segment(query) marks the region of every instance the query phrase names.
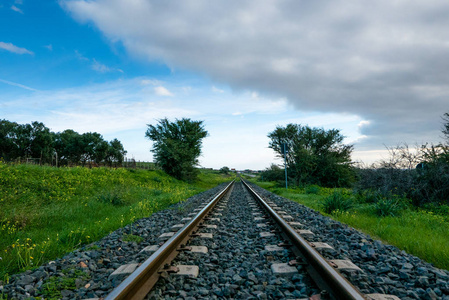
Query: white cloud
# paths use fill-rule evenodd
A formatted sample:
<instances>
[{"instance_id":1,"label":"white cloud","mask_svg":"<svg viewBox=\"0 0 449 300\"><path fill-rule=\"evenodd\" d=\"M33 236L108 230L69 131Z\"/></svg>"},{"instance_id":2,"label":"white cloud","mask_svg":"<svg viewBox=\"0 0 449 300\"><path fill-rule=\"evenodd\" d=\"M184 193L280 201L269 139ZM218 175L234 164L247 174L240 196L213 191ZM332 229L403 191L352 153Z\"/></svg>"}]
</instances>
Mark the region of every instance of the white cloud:
<instances>
[{"instance_id":1,"label":"white cloud","mask_svg":"<svg viewBox=\"0 0 449 300\"><path fill-rule=\"evenodd\" d=\"M158 80L154 79L143 79L142 81L141 79L141 84L144 85L151 85L155 86L156 85L160 85L162 82Z\"/></svg>"},{"instance_id":2,"label":"white cloud","mask_svg":"<svg viewBox=\"0 0 449 300\"><path fill-rule=\"evenodd\" d=\"M117 72L124 73L122 69L117 68L113 68L106 65L97 61L95 58L91 59L87 57L86 57L77 50L75 50L75 54L79 60L92 63L91 64L91 69L95 71L100 73ZM52 50L51 44L50 46L49 50ZM45 46L45 47L49 48L46 46Z\"/></svg>"},{"instance_id":3,"label":"white cloud","mask_svg":"<svg viewBox=\"0 0 449 300\"><path fill-rule=\"evenodd\" d=\"M29 54L33 55L34 53L31 51L27 50L27 49L16 46L11 43L0 42L0 48L17 54Z\"/></svg>"},{"instance_id":4,"label":"white cloud","mask_svg":"<svg viewBox=\"0 0 449 300\"><path fill-rule=\"evenodd\" d=\"M156 95L161 96L173 96L173 94L166 88L162 86L158 86L154 88L154 91Z\"/></svg>"},{"instance_id":5,"label":"white cloud","mask_svg":"<svg viewBox=\"0 0 449 300\"><path fill-rule=\"evenodd\" d=\"M14 5L12 5L11 8L11 10L15 11L19 13L23 14L23 11L21 9Z\"/></svg>"},{"instance_id":6,"label":"white cloud","mask_svg":"<svg viewBox=\"0 0 449 300\"><path fill-rule=\"evenodd\" d=\"M0 82L13 86L20 87L20 88L32 91L39 91L33 88L29 87L28 86L13 82L1 79L0 78Z\"/></svg>"},{"instance_id":7,"label":"white cloud","mask_svg":"<svg viewBox=\"0 0 449 300\"><path fill-rule=\"evenodd\" d=\"M14 3L20 5L24 4L23 3L23 0L15 0Z\"/></svg>"},{"instance_id":8,"label":"white cloud","mask_svg":"<svg viewBox=\"0 0 449 300\"><path fill-rule=\"evenodd\" d=\"M222 93L225 91L214 86L212 86L212 91L216 93Z\"/></svg>"},{"instance_id":9,"label":"white cloud","mask_svg":"<svg viewBox=\"0 0 449 300\"><path fill-rule=\"evenodd\" d=\"M116 68L112 68L105 65L99 62L95 59L93 59L92 62L91 68L95 71L102 73L113 72L118 72L123 73L123 70Z\"/></svg>"},{"instance_id":10,"label":"white cloud","mask_svg":"<svg viewBox=\"0 0 449 300\"><path fill-rule=\"evenodd\" d=\"M11 99L7 101L3 98L4 112L12 118L22 117L28 115L30 120L38 118L54 130L58 131L71 128L81 132L96 131L105 134L140 128L149 122L165 117L171 118L192 117L198 114L195 110L179 107L169 102L150 98L138 88L140 79L124 81L117 81L96 85L51 91L41 91L32 95ZM8 84L17 85L6 81L0 80Z\"/></svg>"},{"instance_id":11,"label":"white cloud","mask_svg":"<svg viewBox=\"0 0 449 300\"><path fill-rule=\"evenodd\" d=\"M407 140L436 135L439 130L439 116L447 110L448 88L447 65L441 62L449 61L447 41L449 34L449 2L442 0L425 1L383 0L366 3L355 0L316 1L268 0L260 3L253 0L200 2L193 0L185 0L181 3L168 1L84 0L61 1L63 7L79 21L93 23L112 41L121 41L130 53L156 61L163 61L171 68L180 68L199 72L235 90L248 90L273 97L283 97L298 110L346 113L357 115L371 122L362 128L363 134L369 137L363 140L372 146L402 140ZM120 22L125 18L134 21L127 23Z\"/></svg>"},{"instance_id":12,"label":"white cloud","mask_svg":"<svg viewBox=\"0 0 449 300\"><path fill-rule=\"evenodd\" d=\"M360 117L346 114L321 114L316 112L312 115L292 110L290 104L283 99L271 98L262 95L255 99L251 97L251 92L239 92L225 91L217 94L210 90L210 84L194 85L195 80L173 81L164 79L163 85L153 85L155 79L138 77L133 79L119 80L95 85L50 91L40 91L24 94L20 97L3 97L1 103L0 117L20 123L27 123L37 120L42 122L53 131L60 131L71 128L81 133L92 131L100 132L108 141L116 137L123 142L126 150L138 160L151 160L150 143L144 136L147 124L154 124L160 119L191 118L197 120L204 120L206 129L211 134L204 142L203 155L200 159L202 166L219 168L225 165L241 169L249 168L262 169L269 166L274 160L274 153L268 147L267 134L277 126L289 123L298 123L329 128L341 128L344 135L348 135L353 140L360 136L357 125L362 121ZM154 87L163 87L173 95L168 98L155 95ZM185 86L192 87L188 94L184 93Z\"/></svg>"},{"instance_id":13,"label":"white cloud","mask_svg":"<svg viewBox=\"0 0 449 300\"><path fill-rule=\"evenodd\" d=\"M372 123L371 122L366 120L363 120L359 122L358 126L359 130L363 128L364 126L368 126Z\"/></svg>"},{"instance_id":14,"label":"white cloud","mask_svg":"<svg viewBox=\"0 0 449 300\"><path fill-rule=\"evenodd\" d=\"M53 51L53 47L52 44L48 44L50 45L44 45L43 47L47 48L49 51Z\"/></svg>"},{"instance_id":15,"label":"white cloud","mask_svg":"<svg viewBox=\"0 0 449 300\"><path fill-rule=\"evenodd\" d=\"M74 51L77 58L82 61L90 61L90 59L86 57L77 50Z\"/></svg>"},{"instance_id":16,"label":"white cloud","mask_svg":"<svg viewBox=\"0 0 449 300\"><path fill-rule=\"evenodd\" d=\"M93 70L101 73L110 72L112 71L112 69L103 64L100 63L94 59L91 66Z\"/></svg>"}]
</instances>

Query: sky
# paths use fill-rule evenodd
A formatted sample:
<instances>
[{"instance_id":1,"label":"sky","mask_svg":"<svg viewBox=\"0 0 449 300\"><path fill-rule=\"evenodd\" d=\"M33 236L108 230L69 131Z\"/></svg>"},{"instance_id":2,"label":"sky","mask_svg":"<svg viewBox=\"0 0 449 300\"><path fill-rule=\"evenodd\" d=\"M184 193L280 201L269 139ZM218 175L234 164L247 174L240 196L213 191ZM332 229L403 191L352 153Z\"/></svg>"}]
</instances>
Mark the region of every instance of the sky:
<instances>
[{"instance_id":1,"label":"sky","mask_svg":"<svg viewBox=\"0 0 449 300\"><path fill-rule=\"evenodd\" d=\"M267 0L263 1L247 0L194 0L172 1L140 0L0 0L0 118L23 124L38 120L55 132L72 129L78 132L99 132L106 140L119 139L128 152L127 157L152 162L151 141L145 138L146 124L156 124L160 118L202 120L209 136L204 139L200 166L210 168L262 169L282 162L269 147L267 134L279 126L293 123L328 129L339 128L347 143L354 144L353 160L369 164L387 156L386 145L436 143L441 140L442 115L449 110L449 3L443 0L380 0L376 1L336 0Z\"/></svg>"}]
</instances>

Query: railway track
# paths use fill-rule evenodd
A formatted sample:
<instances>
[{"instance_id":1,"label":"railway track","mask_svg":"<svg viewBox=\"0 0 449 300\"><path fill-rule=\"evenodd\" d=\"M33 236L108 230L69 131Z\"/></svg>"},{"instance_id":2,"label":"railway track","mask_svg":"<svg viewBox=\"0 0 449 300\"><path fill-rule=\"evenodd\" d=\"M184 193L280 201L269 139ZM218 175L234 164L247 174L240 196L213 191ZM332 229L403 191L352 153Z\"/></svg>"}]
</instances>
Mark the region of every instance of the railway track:
<instances>
[{"instance_id":1,"label":"railway track","mask_svg":"<svg viewBox=\"0 0 449 300\"><path fill-rule=\"evenodd\" d=\"M298 266L303 267L313 279L314 283L319 287L320 292L309 296L314 299L352 299L356 300L371 299L399 299L394 296L377 294L364 295L338 272L339 268L362 271L349 260L327 260L315 249L331 247L324 243L309 243L302 235L311 235L310 231L298 229L294 227L302 227L301 223L291 221L293 218L272 202L267 202L252 189L246 182L241 181L247 191L253 197L247 201L247 212L251 211L251 215L254 221L253 230L268 228L270 223L274 223L276 229L258 232L260 239L273 237L278 232L287 242L271 245L264 246L265 252L283 252L291 247L290 252L296 255L296 259L285 262L272 263L270 268L275 275L292 277L298 273ZM107 296L106 300L121 299L144 299L160 277L170 274L197 277L199 272L199 265L169 265L180 251L205 253L209 248L203 246L185 246L192 237L207 238L214 238L211 233L200 232L202 228L217 228L215 224L203 225L209 221L220 222L221 213L228 204L227 198L221 202L221 207L215 210L215 206L233 190L234 181L233 181L208 203L197 209L198 213L185 220L187 224L181 224L177 225L180 229L167 241L147 260L124 281ZM245 192L240 188L240 193ZM222 296L219 292L217 296Z\"/></svg>"},{"instance_id":2,"label":"railway track","mask_svg":"<svg viewBox=\"0 0 449 300\"><path fill-rule=\"evenodd\" d=\"M78 281L76 290L63 293L62 299L310 299L449 299L449 272L434 268L430 265L391 246L385 245L346 226L325 217L309 209L270 193L254 185L242 182L237 182L218 187L178 204L172 209L155 213L152 217L140 220L131 226L118 230L95 245L100 250L81 249L26 275L13 277L11 284L2 290L13 298L24 299L34 294L27 292L27 286L19 283L27 277L42 276L63 276L64 270L75 268L89 273L90 278L85 281ZM140 234L146 240L141 245L125 242L119 238L124 234ZM35 279L36 286L43 280Z\"/></svg>"}]
</instances>

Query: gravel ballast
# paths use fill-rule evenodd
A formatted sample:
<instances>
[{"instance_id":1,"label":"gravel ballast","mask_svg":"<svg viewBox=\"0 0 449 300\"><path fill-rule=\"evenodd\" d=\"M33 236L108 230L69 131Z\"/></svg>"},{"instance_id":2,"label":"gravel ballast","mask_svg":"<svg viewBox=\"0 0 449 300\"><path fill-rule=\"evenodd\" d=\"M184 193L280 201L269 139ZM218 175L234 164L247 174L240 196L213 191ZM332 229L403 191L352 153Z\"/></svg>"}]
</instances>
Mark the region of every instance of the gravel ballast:
<instances>
[{"instance_id":1,"label":"gravel ballast","mask_svg":"<svg viewBox=\"0 0 449 300\"><path fill-rule=\"evenodd\" d=\"M276 245L283 241L278 235L262 238L260 232L269 232L276 228L269 221L257 220L258 214L265 215L259 208L253 208L255 202L239 182L234 185L232 193L215 208L213 217L220 218L220 221L207 221L206 224L215 224L218 228L202 228L199 232L212 233L213 238L195 237L188 244L208 247L208 253L193 253L181 252L173 263L185 265L195 265L199 267L199 274L197 278L181 276L164 276L156 285L147 298L151 299L225 299L229 298L244 299L296 299L308 297L319 292L301 266L296 266L298 272L285 276L273 274L272 265L291 261L294 257L289 249L272 252L265 249L265 245ZM9 283L0 287L0 293L14 299L40 298L40 292L50 278L64 278L73 279L73 286L60 291L60 299L83 299L104 297L127 276L111 274L122 265L143 263L152 253L141 251L144 247L161 244L160 234L171 232L172 226L178 224L202 203L209 201L226 184L222 185L192 197L187 200L116 231L97 242L84 247L34 270L12 276ZM301 205L252 185L262 197L275 203L307 229L315 233L306 239L311 242L324 242L332 246L335 250L325 249L319 252L328 259L349 259L363 271L342 271L344 275L364 293L392 294L402 299L449 299L449 272L438 269L427 263L394 247L374 240L368 236ZM140 235L144 240L139 244L122 241L123 234Z\"/></svg>"}]
</instances>

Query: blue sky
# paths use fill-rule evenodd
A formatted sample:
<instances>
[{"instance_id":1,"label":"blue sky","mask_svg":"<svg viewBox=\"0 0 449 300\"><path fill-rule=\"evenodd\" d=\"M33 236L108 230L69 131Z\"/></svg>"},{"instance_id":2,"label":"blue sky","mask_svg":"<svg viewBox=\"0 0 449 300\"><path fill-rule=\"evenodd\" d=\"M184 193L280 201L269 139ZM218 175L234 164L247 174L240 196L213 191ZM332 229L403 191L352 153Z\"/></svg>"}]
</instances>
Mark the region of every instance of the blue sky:
<instances>
[{"instance_id":1,"label":"blue sky","mask_svg":"<svg viewBox=\"0 0 449 300\"><path fill-rule=\"evenodd\" d=\"M73 129L79 132L97 131L109 140L117 137L124 144L129 156L141 160L152 160L151 142L144 137L146 125L164 117L203 120L209 135L205 140L200 164L205 167L221 167L263 169L273 162L281 163L268 146L267 134L278 125L297 123L326 128L339 128L347 138L346 142L355 144L354 159L370 163L385 156L385 145L393 146L404 141L410 144L440 141L441 114L448 111L448 80L447 73L449 29L447 17L448 5L443 1L420 2L398 1L393 4L385 0L363 5L357 1L266 1L262 4L256 1L166 1L136 0L54 1L6 0L0 2L0 118L22 123L39 120L54 131Z\"/></svg>"}]
</instances>

